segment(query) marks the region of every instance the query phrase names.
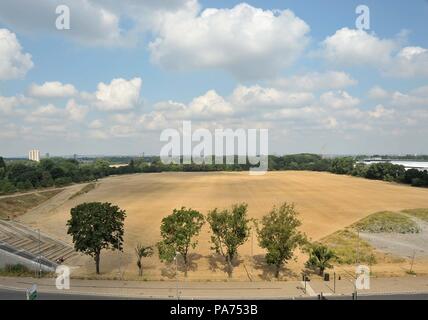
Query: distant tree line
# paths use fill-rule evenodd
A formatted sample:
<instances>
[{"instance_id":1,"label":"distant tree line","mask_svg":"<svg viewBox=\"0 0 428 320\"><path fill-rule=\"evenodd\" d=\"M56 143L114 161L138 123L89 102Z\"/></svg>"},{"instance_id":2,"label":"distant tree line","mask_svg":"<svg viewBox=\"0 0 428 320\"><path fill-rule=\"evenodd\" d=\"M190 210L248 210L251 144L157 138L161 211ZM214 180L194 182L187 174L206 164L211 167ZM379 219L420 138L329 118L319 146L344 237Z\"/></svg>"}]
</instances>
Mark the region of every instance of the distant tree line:
<instances>
[{"instance_id":1,"label":"distant tree line","mask_svg":"<svg viewBox=\"0 0 428 320\"><path fill-rule=\"evenodd\" d=\"M59 158L44 159L39 162L35 162L23 160L11 161L5 161L0 156L0 194L6 194L21 191L28 191L33 189L53 187L62 187L73 183L77 183L93 181L113 174L133 173L132 167L128 166L117 168L111 168L108 161L102 160L97 160L90 163L81 163L76 160Z\"/></svg>"},{"instance_id":2,"label":"distant tree line","mask_svg":"<svg viewBox=\"0 0 428 320\"><path fill-rule=\"evenodd\" d=\"M39 163L25 160L6 161L0 156L0 194L6 194L18 191L27 191L33 189L51 187L62 187L70 184L93 181L107 176L136 173L185 172L245 171L250 170L251 164L239 164L236 157L233 164L213 164L163 164L159 157L125 158L130 162L123 166L113 167L109 165L120 159L110 158L80 161L73 159L56 158L42 159ZM390 163L381 163L365 164L357 162L360 157L341 157L327 158L313 154L297 154L291 155L277 156L273 155L269 156L269 171L275 171L294 170L328 172L344 175L350 175L375 180L381 180L402 183L420 187L428 187L428 172L412 169L406 171L403 166ZM418 156L419 161L425 156Z\"/></svg>"}]
</instances>

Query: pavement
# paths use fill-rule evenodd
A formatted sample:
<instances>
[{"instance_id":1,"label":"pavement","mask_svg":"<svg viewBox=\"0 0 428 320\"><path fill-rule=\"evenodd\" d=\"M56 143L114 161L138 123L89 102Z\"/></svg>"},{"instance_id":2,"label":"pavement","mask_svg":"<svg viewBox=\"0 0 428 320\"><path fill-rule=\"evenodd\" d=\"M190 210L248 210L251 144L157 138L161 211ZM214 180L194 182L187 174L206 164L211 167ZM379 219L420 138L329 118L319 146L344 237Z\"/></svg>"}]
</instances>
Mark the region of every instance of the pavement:
<instances>
[{"instance_id":1,"label":"pavement","mask_svg":"<svg viewBox=\"0 0 428 320\"><path fill-rule=\"evenodd\" d=\"M234 299L265 300L298 299L304 298L315 299L322 293L328 299L349 299L354 291L354 283L346 279L337 280L335 286L333 280L328 282L320 280L313 280L306 283L306 290L302 281L270 282L184 282L162 281L155 282L137 281L103 280L92 280L70 279L70 290L57 290L55 284L55 279L45 278L40 279L25 278L0 277L0 299L7 297L9 291L14 297L16 293L21 293L25 296L25 290L37 283L38 292L54 299L71 298L84 299L88 298L109 299L125 298L140 299L210 299L223 300ZM428 300L428 277L405 277L401 278L376 278L370 280L370 290L358 290L359 298L380 297L388 299L399 296L406 297L416 297Z\"/></svg>"}]
</instances>

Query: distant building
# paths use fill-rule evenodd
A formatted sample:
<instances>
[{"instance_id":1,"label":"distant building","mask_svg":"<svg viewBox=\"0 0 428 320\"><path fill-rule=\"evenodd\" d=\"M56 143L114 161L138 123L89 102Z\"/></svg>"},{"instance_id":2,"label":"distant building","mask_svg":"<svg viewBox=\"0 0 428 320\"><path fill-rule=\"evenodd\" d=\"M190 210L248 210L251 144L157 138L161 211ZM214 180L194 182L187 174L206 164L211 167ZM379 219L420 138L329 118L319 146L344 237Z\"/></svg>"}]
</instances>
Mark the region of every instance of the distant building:
<instances>
[{"instance_id":1,"label":"distant building","mask_svg":"<svg viewBox=\"0 0 428 320\"><path fill-rule=\"evenodd\" d=\"M29 153L29 157L28 155L29 160L33 161L40 162L40 151L35 149L34 150L30 150Z\"/></svg>"},{"instance_id":2,"label":"distant building","mask_svg":"<svg viewBox=\"0 0 428 320\"><path fill-rule=\"evenodd\" d=\"M119 168L128 166L128 164L113 164L108 166L111 168Z\"/></svg>"}]
</instances>

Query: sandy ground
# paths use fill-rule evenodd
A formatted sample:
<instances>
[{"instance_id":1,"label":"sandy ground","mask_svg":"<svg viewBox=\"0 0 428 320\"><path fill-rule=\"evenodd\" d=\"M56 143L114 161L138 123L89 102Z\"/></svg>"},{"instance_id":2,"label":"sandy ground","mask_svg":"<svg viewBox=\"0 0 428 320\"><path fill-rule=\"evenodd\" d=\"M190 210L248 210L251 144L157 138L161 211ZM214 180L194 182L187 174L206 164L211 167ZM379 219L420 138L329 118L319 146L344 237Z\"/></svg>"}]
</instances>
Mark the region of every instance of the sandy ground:
<instances>
[{"instance_id":1,"label":"sandy ground","mask_svg":"<svg viewBox=\"0 0 428 320\"><path fill-rule=\"evenodd\" d=\"M191 207L206 214L210 209L228 207L234 203L245 202L249 203L249 217L259 218L266 214L272 207L285 201L295 203L303 223L302 230L315 240L321 238L347 226L372 213L385 210L398 211L404 209L428 207L428 189L420 189L396 184L325 173L288 171L286 172L271 172L263 176L250 176L247 172L235 173L176 173L144 174L110 177L101 181L96 189L75 199L66 201L64 196L52 199L41 208L36 208L20 218L22 222L66 241L70 242L70 238L66 235L66 222L70 216L70 209L80 203L94 201L106 201L116 204L127 211L127 218L125 224L125 246L124 253L108 252L102 255L101 270L105 277L124 276L128 278L136 277L137 273L133 249L137 243L154 244L159 240L159 228L162 218L181 206ZM212 256L210 249L208 227L205 226L199 238L199 245L192 256L192 265L189 274L189 280L209 280L213 281L226 279L223 260ZM263 250L258 247L255 235L239 249L240 257L240 264L235 270L234 279L239 280L264 280L272 278L271 270L263 263ZM169 267L159 262L157 256L143 260L145 267L145 277L149 279L171 279L174 275L174 266ZM79 266L73 273L79 275L94 275L93 261L85 257L80 257L67 263ZM305 259L300 255L298 261L292 261L287 265L286 275L298 277Z\"/></svg>"}]
</instances>

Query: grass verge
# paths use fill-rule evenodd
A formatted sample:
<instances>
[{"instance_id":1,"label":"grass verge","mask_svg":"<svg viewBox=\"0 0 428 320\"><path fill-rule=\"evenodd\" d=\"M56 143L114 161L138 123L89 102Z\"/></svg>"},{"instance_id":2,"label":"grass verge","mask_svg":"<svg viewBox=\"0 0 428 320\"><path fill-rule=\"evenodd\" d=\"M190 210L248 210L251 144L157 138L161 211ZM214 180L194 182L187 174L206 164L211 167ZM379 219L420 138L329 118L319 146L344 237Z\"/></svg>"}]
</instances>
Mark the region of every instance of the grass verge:
<instances>
[{"instance_id":1,"label":"grass verge","mask_svg":"<svg viewBox=\"0 0 428 320\"><path fill-rule=\"evenodd\" d=\"M377 254L372 246L362 239L358 239L357 234L352 231L348 229L344 229L336 232L322 239L321 242L332 249L336 255L335 262L339 264L345 264L345 265L357 263L357 262L371 265L377 263Z\"/></svg>"},{"instance_id":2,"label":"grass verge","mask_svg":"<svg viewBox=\"0 0 428 320\"><path fill-rule=\"evenodd\" d=\"M29 268L24 265L19 264L15 264L13 265L7 265L3 268L0 268L0 276L15 277L32 277L35 275L35 271L30 270ZM53 275L51 274L53 273L44 272L42 272L41 276L44 277Z\"/></svg>"},{"instance_id":3,"label":"grass verge","mask_svg":"<svg viewBox=\"0 0 428 320\"><path fill-rule=\"evenodd\" d=\"M428 209L424 208L420 208L422 209L415 209L403 210L402 212L406 214L408 214L423 221L428 222Z\"/></svg>"},{"instance_id":4,"label":"grass verge","mask_svg":"<svg viewBox=\"0 0 428 320\"><path fill-rule=\"evenodd\" d=\"M0 199L0 218L13 218L21 215L25 213L32 208L36 207L42 203L58 194L64 190L62 189L40 192L29 194L13 197L9 197Z\"/></svg>"},{"instance_id":5,"label":"grass verge","mask_svg":"<svg viewBox=\"0 0 428 320\"><path fill-rule=\"evenodd\" d=\"M96 188L96 183L90 183L86 185L81 189L81 190L72 195L69 199L70 200L74 199L75 198L85 194L88 193Z\"/></svg>"}]
</instances>

